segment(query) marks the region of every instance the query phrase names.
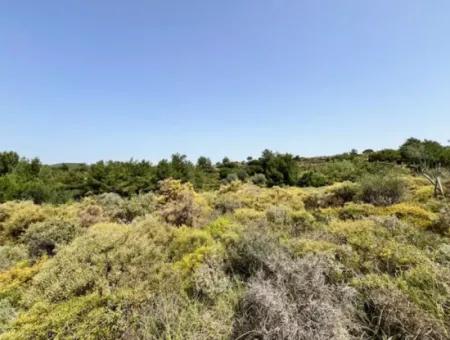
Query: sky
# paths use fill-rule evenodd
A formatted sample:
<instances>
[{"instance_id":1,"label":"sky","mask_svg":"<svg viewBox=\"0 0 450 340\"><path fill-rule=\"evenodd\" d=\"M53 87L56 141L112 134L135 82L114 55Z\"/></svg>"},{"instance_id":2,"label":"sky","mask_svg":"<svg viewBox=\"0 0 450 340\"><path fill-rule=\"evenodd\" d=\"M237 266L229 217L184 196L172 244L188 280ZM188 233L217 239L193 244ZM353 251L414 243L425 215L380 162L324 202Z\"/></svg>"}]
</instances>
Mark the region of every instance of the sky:
<instances>
[{"instance_id":1,"label":"sky","mask_svg":"<svg viewBox=\"0 0 450 340\"><path fill-rule=\"evenodd\" d=\"M127 0L0 0L0 150L14 150L27 157L37 156L47 163L145 159L155 162L177 152L185 154L192 160L203 154L216 161L226 156L241 160L249 156L258 156L264 148L306 156L335 154L355 149L397 147L409 136L437 140L445 145L450 138L450 1L446 0L228 0L224 1L206 0Z\"/></svg>"}]
</instances>

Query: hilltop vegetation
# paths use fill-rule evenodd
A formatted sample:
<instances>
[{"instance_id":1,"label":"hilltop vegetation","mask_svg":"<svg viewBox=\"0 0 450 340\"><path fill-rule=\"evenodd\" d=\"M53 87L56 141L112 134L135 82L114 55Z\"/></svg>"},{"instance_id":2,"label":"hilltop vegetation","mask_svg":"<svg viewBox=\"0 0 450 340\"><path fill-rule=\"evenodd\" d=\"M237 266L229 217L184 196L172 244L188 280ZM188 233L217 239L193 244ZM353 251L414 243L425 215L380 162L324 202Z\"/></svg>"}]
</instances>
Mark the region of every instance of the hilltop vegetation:
<instances>
[{"instance_id":1,"label":"hilltop vegetation","mask_svg":"<svg viewBox=\"0 0 450 340\"><path fill-rule=\"evenodd\" d=\"M242 162L224 161L215 165L203 157L194 165L178 155L155 166L145 162L113 162L90 165L48 166L22 159L13 153L3 153L0 158L0 262L0 339L430 339L448 339L450 334L450 213L447 194L450 183L447 173L448 147L429 149L432 142L409 139L399 150L345 154L328 158L307 159L266 151L259 159ZM443 190L439 192L423 171L437 169ZM400 154L398 159L387 159L379 154L392 152Z\"/></svg>"},{"instance_id":2,"label":"hilltop vegetation","mask_svg":"<svg viewBox=\"0 0 450 340\"><path fill-rule=\"evenodd\" d=\"M15 152L0 152L0 202L15 200L32 200L36 203L65 203L72 200L78 200L87 196L113 192L125 197L157 190L159 181L171 178L191 183L197 191L217 190L221 184L238 180L251 182L258 185L267 187L280 186L318 187L344 181L355 181L369 174L378 174L389 171L396 163L411 167L424 165L433 166L439 164L445 167L450 166L450 148L433 141L421 141L410 137L398 150L383 150L376 152L367 149L359 155L354 149L350 152L330 157L303 158L289 154L281 154L265 150L258 159L249 158L245 161L232 161L226 158L214 165L207 157L200 157L194 165L184 155L174 154L169 161L165 159L154 165L146 161L108 162L101 161L91 165L70 163L50 166L42 164L38 158L30 160L21 157Z\"/></svg>"}]
</instances>

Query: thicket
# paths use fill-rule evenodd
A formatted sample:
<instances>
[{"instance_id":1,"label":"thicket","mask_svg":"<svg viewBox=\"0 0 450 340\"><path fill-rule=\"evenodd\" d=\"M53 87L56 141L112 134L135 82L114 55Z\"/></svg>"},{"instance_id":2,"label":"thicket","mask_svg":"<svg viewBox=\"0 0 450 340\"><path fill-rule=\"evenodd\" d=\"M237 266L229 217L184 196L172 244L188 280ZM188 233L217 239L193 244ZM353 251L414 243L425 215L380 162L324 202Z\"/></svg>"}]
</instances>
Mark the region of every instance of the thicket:
<instances>
[{"instance_id":1,"label":"thicket","mask_svg":"<svg viewBox=\"0 0 450 340\"><path fill-rule=\"evenodd\" d=\"M42 164L38 158L30 159L21 158L16 152L0 152L0 202L15 200L31 200L37 203L62 203L104 193L115 193L123 197L128 197L157 190L160 180L172 178L191 183L196 190L201 191L217 190L222 184L238 180L268 187L281 186L320 187L343 181L355 181L367 175L379 174L397 169L394 165L401 163L409 167L428 166L450 166L450 148L433 141L421 141L410 137L398 150L383 150L376 152L367 150L358 155L355 149L351 152L329 157L303 158L289 154L283 154L265 150L259 158L255 159L248 157L246 161L232 161L226 158L214 165L207 157L200 157L195 164L187 159L185 155L175 154L168 160L163 160L154 165L149 162L131 160L127 162L101 161L91 165L70 163L53 165Z\"/></svg>"},{"instance_id":2,"label":"thicket","mask_svg":"<svg viewBox=\"0 0 450 340\"><path fill-rule=\"evenodd\" d=\"M217 177L212 190L200 189L190 179L166 179L163 170L171 173L172 160L159 168L161 179L142 192L137 187L156 180L150 175L147 182L129 183L130 178L109 172L115 166L127 168L126 164L105 164L102 171L112 188L119 183L122 190L108 191L103 181L90 182L89 176L80 177L102 189L88 191L65 203L53 204L45 201L17 200L0 203L0 339L324 339L450 339L450 219L447 197L434 195L433 185L416 172L401 165L371 163L366 160L373 153L368 151L360 155L355 152L329 160L308 160L267 152L263 153L264 162L250 159L237 165L229 161L213 166L204 158L199 164ZM30 181L41 176L65 172L80 175L80 165L63 170L20 159L6 153L1 168L6 178L18 176L17 169L34 169ZM328 180L316 187L311 183L298 183L304 174L318 172ZM185 176L184 158L175 158L178 177ZM156 170L152 166L134 162L134 166ZM84 166L85 175L92 171L91 166ZM253 170L240 171L251 165Z\"/></svg>"}]
</instances>

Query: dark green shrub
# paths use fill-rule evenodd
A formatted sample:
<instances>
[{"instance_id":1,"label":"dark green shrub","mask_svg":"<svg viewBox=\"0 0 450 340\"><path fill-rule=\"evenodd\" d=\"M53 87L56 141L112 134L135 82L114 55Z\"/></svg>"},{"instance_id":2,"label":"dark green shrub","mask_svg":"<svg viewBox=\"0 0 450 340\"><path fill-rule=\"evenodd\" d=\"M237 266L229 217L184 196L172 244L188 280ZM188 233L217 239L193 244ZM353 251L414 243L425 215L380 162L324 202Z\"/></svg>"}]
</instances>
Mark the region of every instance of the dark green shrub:
<instances>
[{"instance_id":1,"label":"dark green shrub","mask_svg":"<svg viewBox=\"0 0 450 340\"><path fill-rule=\"evenodd\" d=\"M310 171L305 173L300 177L298 181L298 185L301 187L319 187L324 186L328 184L328 181L326 177L322 174L318 172Z\"/></svg>"},{"instance_id":2,"label":"dark green shrub","mask_svg":"<svg viewBox=\"0 0 450 340\"><path fill-rule=\"evenodd\" d=\"M252 183L259 186L266 186L267 182L267 180L264 174L259 174L261 173L257 174L256 174L253 176L251 178Z\"/></svg>"},{"instance_id":3,"label":"dark green shrub","mask_svg":"<svg viewBox=\"0 0 450 340\"><path fill-rule=\"evenodd\" d=\"M385 149L369 154L369 159L368 157L369 162L391 162L396 163L400 162L402 157L399 151L391 149Z\"/></svg>"},{"instance_id":4,"label":"dark green shrub","mask_svg":"<svg viewBox=\"0 0 450 340\"><path fill-rule=\"evenodd\" d=\"M370 175L372 176L367 176L362 179L360 185L360 197L364 202L376 205L391 205L400 202L404 196L406 184L399 178L391 176L384 176Z\"/></svg>"},{"instance_id":5,"label":"dark green shrub","mask_svg":"<svg viewBox=\"0 0 450 340\"><path fill-rule=\"evenodd\" d=\"M342 206L346 203L354 201L358 193L358 186L357 186L353 184L345 184L343 185L338 187L331 192L332 199L334 202L333 206Z\"/></svg>"},{"instance_id":6,"label":"dark green shrub","mask_svg":"<svg viewBox=\"0 0 450 340\"><path fill-rule=\"evenodd\" d=\"M44 254L52 256L56 253L58 247L69 243L77 236L81 234L81 227L72 222L68 221L54 219L36 223L31 225L21 237L21 241L27 246L30 256L36 258Z\"/></svg>"}]
</instances>

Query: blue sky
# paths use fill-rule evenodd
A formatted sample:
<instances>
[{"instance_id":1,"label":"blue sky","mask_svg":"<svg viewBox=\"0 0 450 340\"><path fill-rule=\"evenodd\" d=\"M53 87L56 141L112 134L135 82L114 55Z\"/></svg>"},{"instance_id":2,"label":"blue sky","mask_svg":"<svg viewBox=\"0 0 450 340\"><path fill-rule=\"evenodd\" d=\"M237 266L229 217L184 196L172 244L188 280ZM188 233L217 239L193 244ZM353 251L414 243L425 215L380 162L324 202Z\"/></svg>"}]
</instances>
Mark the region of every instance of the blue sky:
<instances>
[{"instance_id":1,"label":"blue sky","mask_svg":"<svg viewBox=\"0 0 450 340\"><path fill-rule=\"evenodd\" d=\"M175 152L186 153L192 160L203 154L217 161L226 155L234 159L256 156L265 148L308 156L343 152L352 149L396 147L408 136L433 139L445 143L450 137L450 0L379 0L375 1L347 0L238 0L217 1L85 0L1 0L0 5L0 150L15 150L28 157L39 156L44 162L81 161L92 162L101 159L127 160L131 157L156 161Z\"/></svg>"}]
</instances>

